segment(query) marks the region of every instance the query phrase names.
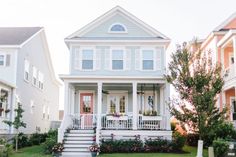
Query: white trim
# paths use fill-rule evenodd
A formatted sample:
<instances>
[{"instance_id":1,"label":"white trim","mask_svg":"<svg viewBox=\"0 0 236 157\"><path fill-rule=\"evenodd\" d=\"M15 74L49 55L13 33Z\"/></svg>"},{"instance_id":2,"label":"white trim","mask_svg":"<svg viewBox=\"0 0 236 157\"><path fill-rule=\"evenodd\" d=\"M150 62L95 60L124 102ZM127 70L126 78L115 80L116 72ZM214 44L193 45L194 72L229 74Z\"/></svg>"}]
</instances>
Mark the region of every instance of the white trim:
<instances>
[{"instance_id":1,"label":"white trim","mask_svg":"<svg viewBox=\"0 0 236 157\"><path fill-rule=\"evenodd\" d=\"M109 27L108 32L109 33L120 34L124 34L128 33L127 27L123 24L121 23L114 23ZM125 31L111 31L111 28L115 25L122 25L120 26L124 27Z\"/></svg>"},{"instance_id":2,"label":"white trim","mask_svg":"<svg viewBox=\"0 0 236 157\"><path fill-rule=\"evenodd\" d=\"M143 29L154 36L161 36L163 38L168 39L170 39L152 27L148 25L136 17L119 6L117 6L115 7L104 14L96 19L79 30L73 33L66 38L66 39L71 38L76 35L79 36L81 36L89 31L94 28L96 28L96 26L100 24L104 21L116 14L124 14L125 16L126 17L131 18L129 19L139 24L139 26L143 27Z\"/></svg>"},{"instance_id":3,"label":"white trim","mask_svg":"<svg viewBox=\"0 0 236 157\"><path fill-rule=\"evenodd\" d=\"M224 27L228 24L230 23L228 22L231 22L236 16L236 12L231 15L224 21L214 29L214 31L218 31Z\"/></svg>"},{"instance_id":4,"label":"white trim","mask_svg":"<svg viewBox=\"0 0 236 157\"><path fill-rule=\"evenodd\" d=\"M232 40L232 36L236 34L236 30L231 30L227 32L221 40L217 43L217 47L222 47L223 48Z\"/></svg>"},{"instance_id":5,"label":"white trim","mask_svg":"<svg viewBox=\"0 0 236 157\"><path fill-rule=\"evenodd\" d=\"M232 104L233 101L236 101L235 97L230 97L230 118L233 122L233 115L234 111L233 113L234 110L234 106Z\"/></svg>"},{"instance_id":6,"label":"white trim","mask_svg":"<svg viewBox=\"0 0 236 157\"><path fill-rule=\"evenodd\" d=\"M126 60L126 52L125 54L126 50L125 52L125 47L121 46L123 47L110 47L110 70L113 71L125 71L126 63L125 64ZM122 51L123 55L122 53L123 59L123 69L114 69L112 68L113 62L113 50L122 50L123 52Z\"/></svg>"},{"instance_id":7,"label":"white trim","mask_svg":"<svg viewBox=\"0 0 236 157\"><path fill-rule=\"evenodd\" d=\"M3 56L3 65L0 65L0 67L6 67L6 58L7 54L3 52L0 52L0 55Z\"/></svg>"}]
</instances>

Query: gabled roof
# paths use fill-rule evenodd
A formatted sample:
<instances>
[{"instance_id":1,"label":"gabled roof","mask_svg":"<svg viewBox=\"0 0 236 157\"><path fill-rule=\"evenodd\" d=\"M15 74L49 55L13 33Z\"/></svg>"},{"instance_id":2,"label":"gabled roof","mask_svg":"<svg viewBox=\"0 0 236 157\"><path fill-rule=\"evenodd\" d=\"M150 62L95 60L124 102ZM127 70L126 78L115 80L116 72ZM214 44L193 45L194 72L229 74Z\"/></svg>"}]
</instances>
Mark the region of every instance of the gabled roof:
<instances>
[{"instance_id":1,"label":"gabled roof","mask_svg":"<svg viewBox=\"0 0 236 157\"><path fill-rule=\"evenodd\" d=\"M236 18L236 12L234 13L224 21L218 26L213 30L215 31L224 31L224 27L228 25L230 22Z\"/></svg>"},{"instance_id":2,"label":"gabled roof","mask_svg":"<svg viewBox=\"0 0 236 157\"><path fill-rule=\"evenodd\" d=\"M20 45L24 43L26 41L31 37L42 29L42 27L0 27L0 45Z\"/></svg>"},{"instance_id":3,"label":"gabled roof","mask_svg":"<svg viewBox=\"0 0 236 157\"><path fill-rule=\"evenodd\" d=\"M130 19L131 20L137 23L147 32L157 39L162 39L169 40L169 38L152 27L145 23L144 22L121 7L119 6L117 6L115 7L104 14L96 19L79 30L73 33L66 38L65 39L65 40L72 39L81 39L85 33L91 30L97 26L97 25L101 24L102 21L104 21L109 18L118 13L120 13L124 15Z\"/></svg>"}]
</instances>

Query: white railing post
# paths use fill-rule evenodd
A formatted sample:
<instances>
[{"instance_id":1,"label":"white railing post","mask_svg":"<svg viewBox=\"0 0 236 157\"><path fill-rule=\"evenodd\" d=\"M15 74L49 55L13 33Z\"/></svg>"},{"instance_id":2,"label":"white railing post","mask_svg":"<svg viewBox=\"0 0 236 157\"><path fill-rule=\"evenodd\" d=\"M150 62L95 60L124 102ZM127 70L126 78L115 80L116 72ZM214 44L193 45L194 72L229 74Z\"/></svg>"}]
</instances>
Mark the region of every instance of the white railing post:
<instances>
[{"instance_id":1,"label":"white railing post","mask_svg":"<svg viewBox=\"0 0 236 157\"><path fill-rule=\"evenodd\" d=\"M132 89L133 93L133 130L137 130L137 119L138 118L137 114L138 116L137 112L138 114L137 109L137 82L133 82L132 84L133 90Z\"/></svg>"},{"instance_id":2,"label":"white railing post","mask_svg":"<svg viewBox=\"0 0 236 157\"><path fill-rule=\"evenodd\" d=\"M99 143L100 134L101 126L101 121L102 105L102 82L98 82L97 85L98 86L97 89L97 122L96 137L96 143L100 144Z\"/></svg>"}]
</instances>

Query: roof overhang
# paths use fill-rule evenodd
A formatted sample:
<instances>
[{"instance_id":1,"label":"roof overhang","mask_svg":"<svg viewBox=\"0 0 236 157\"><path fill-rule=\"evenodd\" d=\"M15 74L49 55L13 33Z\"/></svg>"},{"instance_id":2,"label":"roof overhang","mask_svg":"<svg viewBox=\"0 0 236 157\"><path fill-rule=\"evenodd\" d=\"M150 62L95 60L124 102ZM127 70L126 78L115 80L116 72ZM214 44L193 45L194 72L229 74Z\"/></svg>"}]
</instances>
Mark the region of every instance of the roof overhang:
<instances>
[{"instance_id":1,"label":"roof overhang","mask_svg":"<svg viewBox=\"0 0 236 157\"><path fill-rule=\"evenodd\" d=\"M224 37L217 43L217 47L225 47L231 40L234 35L236 35L236 30L229 30L228 33L226 33Z\"/></svg>"}]
</instances>

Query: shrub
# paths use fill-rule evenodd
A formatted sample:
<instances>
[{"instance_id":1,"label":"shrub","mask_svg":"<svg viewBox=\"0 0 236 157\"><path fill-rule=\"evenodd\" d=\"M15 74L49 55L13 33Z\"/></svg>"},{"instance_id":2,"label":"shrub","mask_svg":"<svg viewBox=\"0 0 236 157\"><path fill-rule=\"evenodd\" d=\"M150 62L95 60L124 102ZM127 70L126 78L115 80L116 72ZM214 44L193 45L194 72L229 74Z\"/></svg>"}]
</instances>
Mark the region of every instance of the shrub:
<instances>
[{"instance_id":1,"label":"shrub","mask_svg":"<svg viewBox=\"0 0 236 157\"><path fill-rule=\"evenodd\" d=\"M50 154L52 153L52 149L57 142L57 130L50 130L47 135L46 141L42 144L43 148L45 154Z\"/></svg>"},{"instance_id":2,"label":"shrub","mask_svg":"<svg viewBox=\"0 0 236 157\"><path fill-rule=\"evenodd\" d=\"M182 151L183 148L186 142L186 137L178 132L174 132L172 142L172 147L173 151L177 151L178 152Z\"/></svg>"},{"instance_id":3,"label":"shrub","mask_svg":"<svg viewBox=\"0 0 236 157\"><path fill-rule=\"evenodd\" d=\"M22 148L27 146L31 146L32 144L29 140L28 135L26 135L23 133L19 133L18 138L18 148ZM17 139L13 138L13 146L15 149L16 140Z\"/></svg>"},{"instance_id":4,"label":"shrub","mask_svg":"<svg viewBox=\"0 0 236 157\"><path fill-rule=\"evenodd\" d=\"M44 142L45 142L47 137L47 133L42 134L36 133L35 133L31 135L29 139L30 143L32 143L32 145L39 145Z\"/></svg>"},{"instance_id":5,"label":"shrub","mask_svg":"<svg viewBox=\"0 0 236 157\"><path fill-rule=\"evenodd\" d=\"M221 124L216 128L215 132L215 136L216 138L227 139L235 139L236 137L236 131L232 123L226 122Z\"/></svg>"},{"instance_id":6,"label":"shrub","mask_svg":"<svg viewBox=\"0 0 236 157\"><path fill-rule=\"evenodd\" d=\"M187 134L186 139L186 143L187 145L196 147L198 145L199 135L197 134Z\"/></svg>"},{"instance_id":7,"label":"shrub","mask_svg":"<svg viewBox=\"0 0 236 157\"><path fill-rule=\"evenodd\" d=\"M3 145L3 147L4 148L0 149L0 157L7 157L11 155L13 151L13 147L10 143L9 145L6 140L2 138L0 138L0 145Z\"/></svg>"},{"instance_id":8,"label":"shrub","mask_svg":"<svg viewBox=\"0 0 236 157\"><path fill-rule=\"evenodd\" d=\"M156 138L158 139L147 139L145 140L144 149L147 152L171 152L172 150L171 145L171 141L163 139Z\"/></svg>"},{"instance_id":9,"label":"shrub","mask_svg":"<svg viewBox=\"0 0 236 157\"><path fill-rule=\"evenodd\" d=\"M102 145L101 143L100 149L102 153L106 153L121 152L125 153L126 152L141 152L143 147L143 144L141 140L139 139L131 140L132 139L128 140L102 140Z\"/></svg>"},{"instance_id":10,"label":"shrub","mask_svg":"<svg viewBox=\"0 0 236 157\"><path fill-rule=\"evenodd\" d=\"M229 146L228 142L227 142L223 139L216 139L218 140L214 140L213 143L214 152L216 157L221 157L225 155L229 148Z\"/></svg>"}]
</instances>

